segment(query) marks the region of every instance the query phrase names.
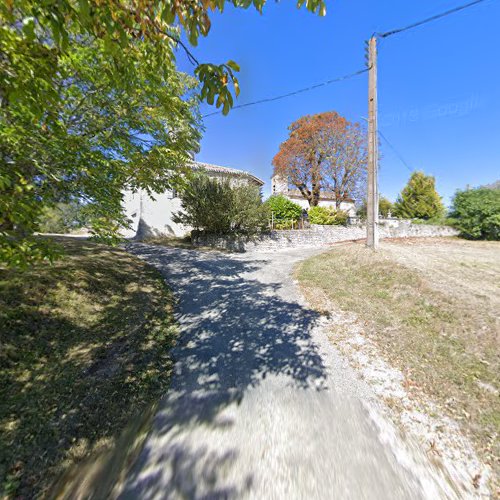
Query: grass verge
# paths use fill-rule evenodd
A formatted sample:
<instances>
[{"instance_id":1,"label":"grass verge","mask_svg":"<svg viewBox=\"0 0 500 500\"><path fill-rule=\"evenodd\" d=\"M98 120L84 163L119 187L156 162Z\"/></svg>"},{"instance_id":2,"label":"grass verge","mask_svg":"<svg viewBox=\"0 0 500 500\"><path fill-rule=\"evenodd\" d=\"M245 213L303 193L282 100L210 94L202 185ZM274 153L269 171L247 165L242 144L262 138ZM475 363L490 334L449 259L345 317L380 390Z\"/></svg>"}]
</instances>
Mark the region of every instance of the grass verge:
<instances>
[{"instance_id":1,"label":"grass verge","mask_svg":"<svg viewBox=\"0 0 500 500\"><path fill-rule=\"evenodd\" d=\"M138 259L121 250L79 240L59 239L68 255L53 265L38 265L24 272L0 269L0 393L0 496L32 498L45 495L53 481L71 466L95 452L109 449L134 415L140 414L165 392L172 366L169 352L177 334L172 318L173 298L159 273Z\"/></svg>"},{"instance_id":2,"label":"grass verge","mask_svg":"<svg viewBox=\"0 0 500 500\"><path fill-rule=\"evenodd\" d=\"M498 320L490 299L483 291L495 286L497 290L500 271L498 258L494 270L491 265L491 255L497 255L500 245L493 243L488 246L472 242L463 243L443 242L435 255L449 264L436 282L428 266L413 266L421 257L424 265L434 249L430 243L424 248L411 242L384 243L376 254L357 243L339 246L331 252L314 257L302 263L295 273L307 296L317 307L322 307L320 298L325 296L343 311L355 313L364 326L365 331L376 344L387 361L404 373L409 386L437 402L444 413L458 421L465 433L469 435L482 459L499 473L498 437L500 430L498 331ZM469 289L467 294L459 293L457 284L463 275L464 261L473 262L476 290ZM400 254L410 258L407 265L401 264ZM483 254L490 265L481 266Z\"/></svg>"}]
</instances>

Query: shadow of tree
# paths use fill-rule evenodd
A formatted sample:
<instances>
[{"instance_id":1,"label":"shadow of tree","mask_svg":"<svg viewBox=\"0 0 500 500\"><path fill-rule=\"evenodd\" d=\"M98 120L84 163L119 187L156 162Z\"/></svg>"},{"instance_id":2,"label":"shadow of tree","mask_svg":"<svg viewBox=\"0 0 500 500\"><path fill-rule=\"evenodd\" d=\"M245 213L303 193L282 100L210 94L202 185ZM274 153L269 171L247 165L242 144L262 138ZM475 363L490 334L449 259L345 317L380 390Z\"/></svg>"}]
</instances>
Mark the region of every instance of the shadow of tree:
<instances>
[{"instance_id":1,"label":"shadow of tree","mask_svg":"<svg viewBox=\"0 0 500 500\"><path fill-rule=\"evenodd\" d=\"M159 277L158 272L121 250L70 238L59 238L67 253L66 258L52 265L38 265L24 272L0 269L0 404L0 495L7 494L28 498L43 495L52 480L71 463L79 460L102 443L106 446L114 440L137 411L143 411L165 391L172 365L169 349L174 342L175 331L171 314L172 298Z\"/></svg>"},{"instance_id":2,"label":"shadow of tree","mask_svg":"<svg viewBox=\"0 0 500 500\"><path fill-rule=\"evenodd\" d=\"M128 249L160 270L174 290L178 300L177 316L181 331L178 343L172 353L176 364L170 390L161 403L152 434L152 440L168 436L158 454L148 442L130 474L122 494L123 498L167 498L176 494L189 498L227 498L250 487L252 480L251 474L240 483L221 488L218 478L230 453L233 461L238 449L221 451L218 455L198 447L194 450L188 444L172 438L180 435L190 428L201 425L214 429L232 425L231 420L222 415L223 410L233 403L240 403L249 389L257 386L268 376L284 377L287 384L301 389L322 390L326 384L326 369L310 333L319 315L280 293L281 283L264 283L258 279L258 273L267 262L212 252L201 253L195 251L130 244Z\"/></svg>"}]
</instances>

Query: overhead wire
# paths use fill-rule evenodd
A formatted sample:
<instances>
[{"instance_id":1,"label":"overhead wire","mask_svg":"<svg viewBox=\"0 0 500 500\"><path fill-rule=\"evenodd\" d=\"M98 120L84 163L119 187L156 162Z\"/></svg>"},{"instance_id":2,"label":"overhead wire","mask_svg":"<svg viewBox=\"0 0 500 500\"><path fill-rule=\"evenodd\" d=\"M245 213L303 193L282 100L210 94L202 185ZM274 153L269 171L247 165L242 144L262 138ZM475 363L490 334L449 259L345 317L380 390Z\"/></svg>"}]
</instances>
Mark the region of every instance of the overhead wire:
<instances>
[{"instance_id":1,"label":"overhead wire","mask_svg":"<svg viewBox=\"0 0 500 500\"><path fill-rule=\"evenodd\" d=\"M264 103L276 101L282 99L313 90L318 88L349 79L369 71L369 68L365 68L355 72L332 79L287 93L242 104L231 107L232 110L251 106ZM215 115L222 114L222 111L215 111L201 116L204 118Z\"/></svg>"},{"instance_id":2,"label":"overhead wire","mask_svg":"<svg viewBox=\"0 0 500 500\"><path fill-rule=\"evenodd\" d=\"M384 140L389 147L406 168L411 172L415 171L408 164L403 157L399 152L391 143L383 133L380 129L378 129L378 133L380 137Z\"/></svg>"},{"instance_id":3,"label":"overhead wire","mask_svg":"<svg viewBox=\"0 0 500 500\"><path fill-rule=\"evenodd\" d=\"M377 33L377 36L381 38L386 38L428 23L447 16L476 5L483 2L488 0L476 0L456 7L422 20L413 23L404 27L395 29L382 33Z\"/></svg>"}]
</instances>

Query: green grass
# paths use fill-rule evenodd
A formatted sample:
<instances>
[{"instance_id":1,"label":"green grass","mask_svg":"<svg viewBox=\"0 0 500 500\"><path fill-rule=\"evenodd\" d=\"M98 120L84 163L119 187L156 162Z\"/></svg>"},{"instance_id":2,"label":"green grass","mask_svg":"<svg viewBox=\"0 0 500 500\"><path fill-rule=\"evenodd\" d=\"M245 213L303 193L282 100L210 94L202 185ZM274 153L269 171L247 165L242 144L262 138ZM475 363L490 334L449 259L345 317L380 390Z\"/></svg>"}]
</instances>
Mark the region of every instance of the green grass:
<instances>
[{"instance_id":1,"label":"green grass","mask_svg":"<svg viewBox=\"0 0 500 500\"><path fill-rule=\"evenodd\" d=\"M493 391L500 389L497 322L486 302L453 294L454 279L460 279L460 265L449 269L449 290L440 279L441 289L433 286L428 275L396 262L387 248L374 253L361 245L351 244L337 247L331 252L306 260L297 270L297 276L309 300L318 308L328 307L323 301L325 296L343 311L355 313L388 362L401 370L422 392L441 405L442 411L459 421L463 430L473 439L482 458L494 468L498 466L498 441L496 437L500 432L500 408L498 394ZM477 280L485 283L499 278L490 270ZM481 247L476 247L474 255L481 261ZM452 243L449 243L450 262L454 263ZM418 259L419 248L414 248L414 258ZM391 247L393 252L397 251L395 242ZM484 391L484 384L493 389Z\"/></svg>"},{"instance_id":2,"label":"green grass","mask_svg":"<svg viewBox=\"0 0 500 500\"><path fill-rule=\"evenodd\" d=\"M172 367L169 351L174 342L176 330L172 318L173 298L158 272L138 259L121 250L78 240L60 239L67 253L66 258L52 265L39 265L25 272L0 269L0 393L0 496L30 498L44 495L52 482L73 464L87 457L93 452L111 447L132 417L140 413L165 392Z\"/></svg>"}]
</instances>

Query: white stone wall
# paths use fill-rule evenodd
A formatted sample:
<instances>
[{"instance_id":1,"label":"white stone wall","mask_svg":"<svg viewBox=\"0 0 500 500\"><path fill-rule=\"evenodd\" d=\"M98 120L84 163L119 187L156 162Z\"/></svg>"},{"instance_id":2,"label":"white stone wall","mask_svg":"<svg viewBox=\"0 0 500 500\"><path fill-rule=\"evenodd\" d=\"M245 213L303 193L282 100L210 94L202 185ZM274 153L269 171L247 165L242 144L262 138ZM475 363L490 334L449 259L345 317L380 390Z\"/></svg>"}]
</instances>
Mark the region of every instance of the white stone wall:
<instances>
[{"instance_id":1,"label":"white stone wall","mask_svg":"<svg viewBox=\"0 0 500 500\"><path fill-rule=\"evenodd\" d=\"M219 237L208 235L193 235L193 244L200 246L206 246L240 252L249 251L266 251L284 248L295 248L302 247L307 248L323 246L338 242L346 241L361 240L366 238L366 227L361 225L351 226L321 226L313 225L310 229L298 230L275 231L250 238L229 236L225 237ZM459 231L447 226L437 226L416 224L406 221L402 221L398 226L380 224L379 231L380 238L436 237L451 236L457 236Z\"/></svg>"}]
</instances>

